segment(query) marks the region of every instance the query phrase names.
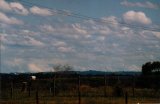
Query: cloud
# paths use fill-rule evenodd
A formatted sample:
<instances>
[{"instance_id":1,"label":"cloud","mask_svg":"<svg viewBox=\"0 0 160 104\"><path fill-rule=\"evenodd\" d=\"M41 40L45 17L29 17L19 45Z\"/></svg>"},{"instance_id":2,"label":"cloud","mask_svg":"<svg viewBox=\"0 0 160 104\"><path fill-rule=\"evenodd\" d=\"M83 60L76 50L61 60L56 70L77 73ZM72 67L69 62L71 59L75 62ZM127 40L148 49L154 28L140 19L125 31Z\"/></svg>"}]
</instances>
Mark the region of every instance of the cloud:
<instances>
[{"instance_id":1,"label":"cloud","mask_svg":"<svg viewBox=\"0 0 160 104\"><path fill-rule=\"evenodd\" d=\"M25 15L27 15L29 13L27 9L26 8L25 9L23 5L17 2L11 2L9 3L4 0L0 0L0 9L1 9L5 11L11 11L12 13L12 11L18 14Z\"/></svg>"},{"instance_id":2,"label":"cloud","mask_svg":"<svg viewBox=\"0 0 160 104\"><path fill-rule=\"evenodd\" d=\"M130 71L141 71L141 67L139 66L133 65L129 65L131 66L126 66L126 68Z\"/></svg>"},{"instance_id":3,"label":"cloud","mask_svg":"<svg viewBox=\"0 0 160 104\"><path fill-rule=\"evenodd\" d=\"M57 41L52 44L57 47L63 47L68 45L64 42L62 41L61 41Z\"/></svg>"},{"instance_id":4,"label":"cloud","mask_svg":"<svg viewBox=\"0 0 160 104\"><path fill-rule=\"evenodd\" d=\"M33 63L29 63L31 64L28 64L28 67L29 71L34 72L42 72L44 70L40 68L40 67Z\"/></svg>"},{"instance_id":5,"label":"cloud","mask_svg":"<svg viewBox=\"0 0 160 104\"><path fill-rule=\"evenodd\" d=\"M156 37L160 39L160 32L153 32L153 33Z\"/></svg>"},{"instance_id":6,"label":"cloud","mask_svg":"<svg viewBox=\"0 0 160 104\"><path fill-rule=\"evenodd\" d=\"M45 46L45 44L39 40L38 40L31 36L25 36L27 35L23 36L22 35L18 33L17 34L11 33L13 34L2 34L2 38L1 36L3 44L7 45L11 45L18 46L16 45L21 46L25 46L23 47L28 46L34 47L32 46L37 47L41 47ZM20 35L22 36L19 36Z\"/></svg>"},{"instance_id":7,"label":"cloud","mask_svg":"<svg viewBox=\"0 0 160 104\"><path fill-rule=\"evenodd\" d=\"M50 33L54 32L55 29L50 25L41 25L40 27L41 31Z\"/></svg>"},{"instance_id":8,"label":"cloud","mask_svg":"<svg viewBox=\"0 0 160 104\"><path fill-rule=\"evenodd\" d=\"M112 28L116 28L118 25L119 24L117 18L114 16L110 16L108 17L104 17L101 19L103 22L110 23L106 26L111 26Z\"/></svg>"},{"instance_id":9,"label":"cloud","mask_svg":"<svg viewBox=\"0 0 160 104\"><path fill-rule=\"evenodd\" d=\"M123 18L126 23L133 23L137 24L138 23L139 24L148 25L152 23L151 19L144 14L146 13L141 12L129 11L123 14Z\"/></svg>"},{"instance_id":10,"label":"cloud","mask_svg":"<svg viewBox=\"0 0 160 104\"><path fill-rule=\"evenodd\" d=\"M87 32L84 27L83 27L79 24L72 24L73 30L79 34L87 34Z\"/></svg>"},{"instance_id":11,"label":"cloud","mask_svg":"<svg viewBox=\"0 0 160 104\"><path fill-rule=\"evenodd\" d=\"M44 46L44 43L40 42L42 41L37 40L32 37L26 37L24 42L20 43L21 44L32 46Z\"/></svg>"},{"instance_id":12,"label":"cloud","mask_svg":"<svg viewBox=\"0 0 160 104\"><path fill-rule=\"evenodd\" d=\"M9 3L8 3L4 0L0 0L0 9L8 11L11 11L12 10Z\"/></svg>"},{"instance_id":13,"label":"cloud","mask_svg":"<svg viewBox=\"0 0 160 104\"><path fill-rule=\"evenodd\" d=\"M27 9L23 7L23 5L17 2L11 2L10 5L11 9L17 13L17 14L26 15L29 13Z\"/></svg>"},{"instance_id":14,"label":"cloud","mask_svg":"<svg viewBox=\"0 0 160 104\"><path fill-rule=\"evenodd\" d=\"M50 16L54 14L49 10L49 9L37 7L38 6L34 6L30 8L30 12L36 15L45 16Z\"/></svg>"},{"instance_id":15,"label":"cloud","mask_svg":"<svg viewBox=\"0 0 160 104\"><path fill-rule=\"evenodd\" d=\"M6 48L5 53L6 51L6 57L10 57L10 59L16 57L23 57L26 62L23 66L26 66L21 70L27 70L36 72L37 71L47 71L52 68L49 66L58 63L63 64L68 63L77 67L74 68L81 70L83 69L86 70L90 69L101 70L105 70L104 67L109 66L111 71L121 70L125 69L134 70L138 70L139 65L144 64L142 63L150 59L149 58L151 49L153 56L151 60L158 59L159 46L159 33L145 32L141 35L139 30L136 31L132 28L127 27L118 24L118 18L113 16L109 16L111 17L106 17L102 18L102 21L112 21L113 23L98 22L90 20L76 23L63 23L50 23L48 24L45 22L40 25L38 25L33 28L29 24L27 27L17 28L9 27L11 28L6 28L6 32L7 36L2 37L4 42L3 44ZM16 45L22 45L19 47L11 47L5 43ZM39 46L37 47L24 47L26 46ZM126 64L126 68L121 65ZM51 34L49 35L43 35L45 34ZM18 68L13 68L16 70ZM28 59L32 58L33 60ZM148 38L144 38L144 36ZM157 53L154 51L158 51ZM144 54L146 55L144 58Z\"/></svg>"},{"instance_id":16,"label":"cloud","mask_svg":"<svg viewBox=\"0 0 160 104\"><path fill-rule=\"evenodd\" d=\"M5 14L1 12L0 13L0 22L8 24L14 24L18 25L23 24L23 21L17 19L13 17L9 17Z\"/></svg>"},{"instance_id":17,"label":"cloud","mask_svg":"<svg viewBox=\"0 0 160 104\"><path fill-rule=\"evenodd\" d=\"M144 2L134 2L124 1L120 3L122 4L120 5L123 5L129 7L138 7L147 8L154 9L158 9L160 7L156 4L152 3L148 1Z\"/></svg>"},{"instance_id":18,"label":"cloud","mask_svg":"<svg viewBox=\"0 0 160 104\"><path fill-rule=\"evenodd\" d=\"M58 51L66 53L69 52L73 52L74 50L74 49L70 47L66 47L60 46L62 47L58 47Z\"/></svg>"}]
</instances>

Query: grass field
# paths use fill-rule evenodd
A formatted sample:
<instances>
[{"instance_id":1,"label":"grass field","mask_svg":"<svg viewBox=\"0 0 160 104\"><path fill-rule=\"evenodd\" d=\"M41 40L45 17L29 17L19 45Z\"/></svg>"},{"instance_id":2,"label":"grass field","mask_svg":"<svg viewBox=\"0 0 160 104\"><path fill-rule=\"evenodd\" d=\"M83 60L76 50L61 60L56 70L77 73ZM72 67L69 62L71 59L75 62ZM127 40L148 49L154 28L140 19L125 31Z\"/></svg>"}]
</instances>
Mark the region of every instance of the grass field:
<instances>
[{"instance_id":1,"label":"grass field","mask_svg":"<svg viewBox=\"0 0 160 104\"><path fill-rule=\"evenodd\" d=\"M81 104L125 104L125 95L120 96L122 97L117 97L113 96L113 92L114 92L112 87L107 87L106 92L107 94L105 98L103 91L104 87L95 88L91 88L88 86L81 86ZM79 104L78 96L76 91L65 91L59 92L56 96L52 96L52 93L49 92L49 90L39 90L38 93L38 98L39 104ZM160 92L155 92L154 90L150 89L135 89L135 95L133 98L132 92L130 88L126 88L126 90L128 93L128 104L138 104L146 103L150 104L155 103L160 103L160 99L159 98ZM1 97L1 104L36 104L36 91L31 91L31 95L29 98L27 90L26 92L21 92L20 89L14 89L12 97L12 99L10 95L10 91L2 91L3 95L3 97Z\"/></svg>"},{"instance_id":2,"label":"grass field","mask_svg":"<svg viewBox=\"0 0 160 104\"><path fill-rule=\"evenodd\" d=\"M118 84L116 83L116 79L112 79L112 81L108 79L108 82L106 86L104 86L104 77L98 77L88 78L84 77L86 78L81 78L81 83L79 86L76 78L62 78L56 79L55 84L55 90L56 95L54 97L53 95L53 91L50 90L50 83L54 82L52 81L54 80L38 80L32 81L31 89L30 92L30 97L29 94L28 86L25 91L22 91L22 81L17 81L11 88L10 82L6 83L7 82L2 82L3 86L1 90L1 94L0 103L3 104L126 104L126 98L128 103L129 104L146 104L144 103L151 104L160 104L160 90L157 90L153 88L145 88L135 87L133 90L132 82L130 82L130 79L126 78L121 79L120 84L118 80ZM109 84L109 81L111 81L111 84ZM126 96L126 92L127 94L127 99ZM38 94L36 93L38 90Z\"/></svg>"}]
</instances>

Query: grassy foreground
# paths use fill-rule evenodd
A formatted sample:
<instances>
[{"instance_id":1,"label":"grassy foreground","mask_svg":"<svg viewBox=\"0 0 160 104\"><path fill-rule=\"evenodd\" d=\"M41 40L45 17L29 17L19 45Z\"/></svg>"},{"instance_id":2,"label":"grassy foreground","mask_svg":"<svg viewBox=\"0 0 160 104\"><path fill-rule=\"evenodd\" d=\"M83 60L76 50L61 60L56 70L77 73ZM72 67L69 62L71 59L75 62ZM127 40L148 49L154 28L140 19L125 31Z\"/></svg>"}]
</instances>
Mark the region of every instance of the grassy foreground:
<instances>
[{"instance_id":1,"label":"grassy foreground","mask_svg":"<svg viewBox=\"0 0 160 104\"><path fill-rule=\"evenodd\" d=\"M112 97L106 97L108 98L102 97L82 97L81 100L81 104L125 104L125 99L122 97L118 98ZM49 98L45 99L43 98L39 100L39 104L78 104L79 102L77 97L55 97L53 98ZM153 98L131 98L128 100L128 104L139 104L137 103L141 104L144 103L142 104L146 103L151 104L155 103L153 104L157 103L157 104L159 103L159 99ZM0 101L1 104L36 104L36 101L33 99L32 99L24 98L26 99L16 100Z\"/></svg>"}]
</instances>

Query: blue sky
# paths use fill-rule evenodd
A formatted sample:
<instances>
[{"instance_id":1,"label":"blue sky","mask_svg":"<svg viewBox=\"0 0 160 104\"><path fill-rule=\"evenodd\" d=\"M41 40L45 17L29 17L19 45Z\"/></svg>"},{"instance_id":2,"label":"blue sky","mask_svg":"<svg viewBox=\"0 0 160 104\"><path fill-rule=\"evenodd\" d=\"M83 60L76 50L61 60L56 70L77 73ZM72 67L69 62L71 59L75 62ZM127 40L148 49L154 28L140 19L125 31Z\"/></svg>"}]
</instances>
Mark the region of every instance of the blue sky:
<instances>
[{"instance_id":1,"label":"blue sky","mask_svg":"<svg viewBox=\"0 0 160 104\"><path fill-rule=\"evenodd\" d=\"M160 12L160 0L87 0L0 0L0 30L1 52L1 72L38 72L54 70L52 66L59 64L63 65L68 64L74 67L74 70L92 70L115 71L141 71L141 65L149 61L160 61Z\"/></svg>"}]
</instances>

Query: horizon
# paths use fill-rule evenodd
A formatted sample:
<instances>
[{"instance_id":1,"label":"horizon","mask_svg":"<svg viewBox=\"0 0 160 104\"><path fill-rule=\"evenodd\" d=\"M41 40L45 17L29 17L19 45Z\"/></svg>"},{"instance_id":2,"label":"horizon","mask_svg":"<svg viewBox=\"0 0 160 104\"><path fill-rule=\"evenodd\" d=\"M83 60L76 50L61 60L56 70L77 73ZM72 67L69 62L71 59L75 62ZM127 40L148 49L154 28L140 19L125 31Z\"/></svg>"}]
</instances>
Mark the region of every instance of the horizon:
<instances>
[{"instance_id":1,"label":"horizon","mask_svg":"<svg viewBox=\"0 0 160 104\"><path fill-rule=\"evenodd\" d=\"M89 0L85 1L79 0L30 0L25 1L25 0L18 1L10 0L0 0L0 59L1 68L0 73L12 73L16 72L20 73L27 72L33 73L55 71L52 66L61 65L69 65L73 67L75 71L87 71L92 70L110 72L125 72L130 71L137 72L141 72L142 66L147 62L160 61L160 19L157 17L160 17L160 1L154 0L151 1L147 0L120 0L116 1L110 0Z\"/></svg>"}]
</instances>

